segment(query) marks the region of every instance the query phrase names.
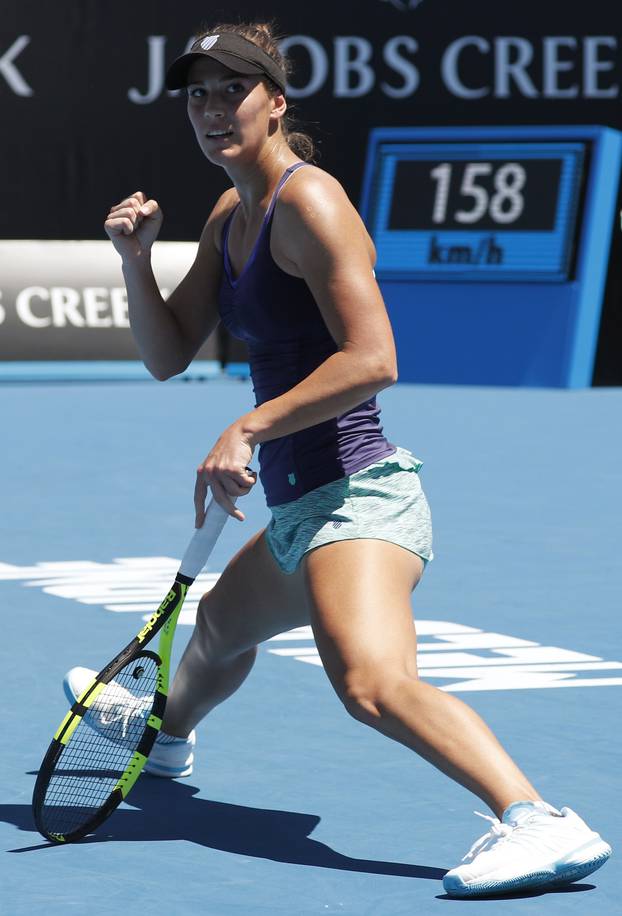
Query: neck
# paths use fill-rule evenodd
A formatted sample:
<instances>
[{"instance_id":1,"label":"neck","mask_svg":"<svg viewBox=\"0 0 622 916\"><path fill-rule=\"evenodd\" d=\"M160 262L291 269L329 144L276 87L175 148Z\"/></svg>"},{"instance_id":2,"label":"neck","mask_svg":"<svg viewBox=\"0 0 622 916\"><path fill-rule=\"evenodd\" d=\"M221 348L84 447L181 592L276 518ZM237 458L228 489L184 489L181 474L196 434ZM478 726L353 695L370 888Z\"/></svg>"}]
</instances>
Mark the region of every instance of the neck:
<instances>
[{"instance_id":1,"label":"neck","mask_svg":"<svg viewBox=\"0 0 622 916\"><path fill-rule=\"evenodd\" d=\"M277 143L269 141L258 157L249 163L232 163L224 168L239 194L242 209L247 217L251 214L254 209L262 206L271 196L275 187L286 169L300 160L290 149L283 139Z\"/></svg>"}]
</instances>

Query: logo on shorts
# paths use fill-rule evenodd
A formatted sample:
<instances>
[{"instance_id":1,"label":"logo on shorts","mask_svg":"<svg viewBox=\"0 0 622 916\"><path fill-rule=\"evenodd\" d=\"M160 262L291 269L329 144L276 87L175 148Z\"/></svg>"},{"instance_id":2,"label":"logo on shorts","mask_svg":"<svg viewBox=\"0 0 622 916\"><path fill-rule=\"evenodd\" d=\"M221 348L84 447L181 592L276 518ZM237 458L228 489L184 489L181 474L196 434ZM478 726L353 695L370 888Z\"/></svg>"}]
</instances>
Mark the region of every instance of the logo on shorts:
<instances>
[{"instance_id":1,"label":"logo on shorts","mask_svg":"<svg viewBox=\"0 0 622 916\"><path fill-rule=\"evenodd\" d=\"M200 43L201 48L206 51L210 50L217 42L220 36L221 35L212 35L204 38Z\"/></svg>"},{"instance_id":2,"label":"logo on shorts","mask_svg":"<svg viewBox=\"0 0 622 916\"><path fill-rule=\"evenodd\" d=\"M291 486L295 486L296 482L296 477L294 473L289 473L288 476L288 481Z\"/></svg>"},{"instance_id":3,"label":"logo on shorts","mask_svg":"<svg viewBox=\"0 0 622 916\"><path fill-rule=\"evenodd\" d=\"M332 526L335 529L337 529L341 527L342 523L341 521L333 521Z\"/></svg>"}]
</instances>

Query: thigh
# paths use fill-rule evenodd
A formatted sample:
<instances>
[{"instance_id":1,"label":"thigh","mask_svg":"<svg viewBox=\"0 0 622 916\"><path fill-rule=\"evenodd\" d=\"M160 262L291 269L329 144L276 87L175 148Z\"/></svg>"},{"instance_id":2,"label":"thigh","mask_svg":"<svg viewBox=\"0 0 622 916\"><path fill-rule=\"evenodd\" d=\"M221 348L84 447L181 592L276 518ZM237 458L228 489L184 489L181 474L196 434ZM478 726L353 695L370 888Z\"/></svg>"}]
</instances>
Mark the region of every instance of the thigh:
<instances>
[{"instance_id":1,"label":"thigh","mask_svg":"<svg viewBox=\"0 0 622 916\"><path fill-rule=\"evenodd\" d=\"M222 655L236 655L283 631L309 623L309 610L303 574L301 569L290 575L283 573L276 563L265 541L265 533L264 529L253 536L230 561L212 589L202 598L197 618L198 629L204 629L210 641Z\"/></svg>"},{"instance_id":2,"label":"thigh","mask_svg":"<svg viewBox=\"0 0 622 916\"><path fill-rule=\"evenodd\" d=\"M416 677L416 635L411 606L411 594L422 576L424 564L418 556L406 549L385 541L372 539L356 539L328 544L306 554L303 565L309 598L311 621L318 649L329 678L340 696L348 676L373 677L373 672L388 669Z\"/></svg>"}]
</instances>

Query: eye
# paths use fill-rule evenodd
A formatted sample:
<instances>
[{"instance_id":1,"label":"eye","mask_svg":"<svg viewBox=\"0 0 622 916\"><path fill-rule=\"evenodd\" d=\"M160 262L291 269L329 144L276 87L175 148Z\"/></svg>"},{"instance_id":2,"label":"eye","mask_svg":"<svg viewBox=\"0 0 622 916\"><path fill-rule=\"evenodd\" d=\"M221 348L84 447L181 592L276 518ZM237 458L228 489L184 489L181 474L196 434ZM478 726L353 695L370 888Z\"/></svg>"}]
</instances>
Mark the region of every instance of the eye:
<instances>
[{"instance_id":1,"label":"eye","mask_svg":"<svg viewBox=\"0 0 622 916\"><path fill-rule=\"evenodd\" d=\"M245 91L246 88L245 85L240 82L235 82L227 84L226 91L229 94L233 94Z\"/></svg>"},{"instance_id":2,"label":"eye","mask_svg":"<svg viewBox=\"0 0 622 916\"><path fill-rule=\"evenodd\" d=\"M201 98L204 96L205 92L204 88L197 86L191 86L187 88L187 94L189 98Z\"/></svg>"}]
</instances>

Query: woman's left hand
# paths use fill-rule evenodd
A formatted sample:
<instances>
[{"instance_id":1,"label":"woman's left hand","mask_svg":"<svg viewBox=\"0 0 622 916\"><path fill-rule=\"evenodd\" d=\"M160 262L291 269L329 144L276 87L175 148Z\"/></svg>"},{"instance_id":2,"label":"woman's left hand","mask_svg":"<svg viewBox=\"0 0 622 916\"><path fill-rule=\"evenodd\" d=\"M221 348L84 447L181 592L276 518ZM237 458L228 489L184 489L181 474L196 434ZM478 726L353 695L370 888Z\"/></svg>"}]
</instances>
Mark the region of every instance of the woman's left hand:
<instances>
[{"instance_id":1,"label":"woman's left hand","mask_svg":"<svg viewBox=\"0 0 622 916\"><path fill-rule=\"evenodd\" d=\"M245 521L245 516L234 503L233 499L248 494L257 480L257 474L248 467L253 455L253 447L235 422L224 431L205 459L198 468L194 494L195 512L195 527L200 528L204 522L208 489L212 490L213 497L228 514L241 521Z\"/></svg>"}]
</instances>

